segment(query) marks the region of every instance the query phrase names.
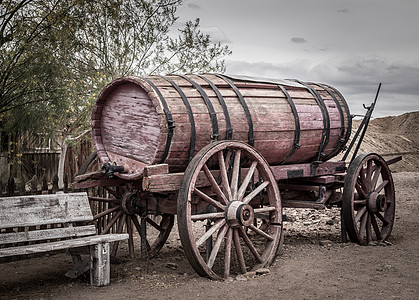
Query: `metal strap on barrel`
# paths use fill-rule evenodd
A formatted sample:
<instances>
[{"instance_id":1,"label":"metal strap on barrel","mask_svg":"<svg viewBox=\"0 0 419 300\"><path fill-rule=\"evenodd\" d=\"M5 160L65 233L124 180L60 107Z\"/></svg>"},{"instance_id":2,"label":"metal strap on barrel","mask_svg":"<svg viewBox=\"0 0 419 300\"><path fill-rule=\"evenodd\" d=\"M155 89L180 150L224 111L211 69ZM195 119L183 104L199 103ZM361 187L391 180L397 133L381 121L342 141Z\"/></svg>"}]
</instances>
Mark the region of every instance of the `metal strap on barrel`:
<instances>
[{"instance_id":1,"label":"metal strap on barrel","mask_svg":"<svg viewBox=\"0 0 419 300\"><path fill-rule=\"evenodd\" d=\"M156 92L159 97L162 104L168 126L168 133L165 147L160 163L164 163L168 155L173 135L174 129L175 128L173 119L171 113L165 100L163 96L155 84L149 80L144 78L141 79L143 80L149 84Z\"/></svg>"},{"instance_id":2,"label":"metal strap on barrel","mask_svg":"<svg viewBox=\"0 0 419 300\"><path fill-rule=\"evenodd\" d=\"M226 122L226 138L227 140L231 140L233 131L232 129L231 122L229 115L228 109L224 100L224 99L219 90L215 85L215 84L208 79L204 76L202 75L198 75L198 76L209 84L215 93L222 107Z\"/></svg>"},{"instance_id":3,"label":"metal strap on barrel","mask_svg":"<svg viewBox=\"0 0 419 300\"><path fill-rule=\"evenodd\" d=\"M191 128L190 146L189 155L189 161L193 158L195 150L196 138L196 130L194 118L191 106L185 94L184 93L176 83L172 80L171 79L164 76L159 76L169 82L178 93L180 96L186 108L187 108L189 120Z\"/></svg>"},{"instance_id":4,"label":"metal strap on barrel","mask_svg":"<svg viewBox=\"0 0 419 300\"><path fill-rule=\"evenodd\" d=\"M278 86L284 94L286 97L290 105L295 121L294 142L293 147L291 151L285 160L280 163L283 164L291 158L295 151L301 147L299 143L300 137L300 122L298 112L294 103L294 102L285 87L281 85L278 85Z\"/></svg>"},{"instance_id":5,"label":"metal strap on barrel","mask_svg":"<svg viewBox=\"0 0 419 300\"><path fill-rule=\"evenodd\" d=\"M328 88L332 90L340 97L343 104L347 113L348 126L345 137L344 139L345 139L344 143L342 145L342 149L344 149L344 145L348 142L349 139L351 134L352 124L352 119L348 105L345 99L341 93L336 89L333 87L329 85L327 85Z\"/></svg>"},{"instance_id":6,"label":"metal strap on barrel","mask_svg":"<svg viewBox=\"0 0 419 300\"><path fill-rule=\"evenodd\" d=\"M323 128L321 141L320 143L318 156L316 160L320 162L325 155L324 152L323 152L327 145L329 141L330 129L330 121L328 112L323 100L318 92L307 84L301 81L293 79L292 81L294 81L299 83L305 86L310 93L311 93L318 105L322 113L323 119Z\"/></svg>"},{"instance_id":7,"label":"metal strap on barrel","mask_svg":"<svg viewBox=\"0 0 419 300\"><path fill-rule=\"evenodd\" d=\"M200 85L190 78L184 75L177 75L191 83L198 91L203 99L209 111L210 117L212 124L212 134L211 139L213 140L217 140L219 135L218 124L216 114L213 106L208 96L205 92Z\"/></svg>"},{"instance_id":8,"label":"metal strap on barrel","mask_svg":"<svg viewBox=\"0 0 419 300\"><path fill-rule=\"evenodd\" d=\"M233 82L226 77L220 74L213 74L216 76L224 80L233 90L236 94L243 108L248 122L249 128L248 137L248 141L249 145L253 146L254 144L254 139L253 124L249 109L244 99L244 98L237 87L235 86Z\"/></svg>"},{"instance_id":9,"label":"metal strap on barrel","mask_svg":"<svg viewBox=\"0 0 419 300\"><path fill-rule=\"evenodd\" d=\"M341 128L339 136L339 139L334 148L333 152L326 157L325 156L325 160L337 154L337 153L343 144L344 146L345 141L344 137L345 129L344 117L342 108L338 100L335 95L331 91L331 90L324 85L319 83L311 83L318 86L322 88L331 96L337 107L340 115L341 123Z\"/></svg>"}]
</instances>

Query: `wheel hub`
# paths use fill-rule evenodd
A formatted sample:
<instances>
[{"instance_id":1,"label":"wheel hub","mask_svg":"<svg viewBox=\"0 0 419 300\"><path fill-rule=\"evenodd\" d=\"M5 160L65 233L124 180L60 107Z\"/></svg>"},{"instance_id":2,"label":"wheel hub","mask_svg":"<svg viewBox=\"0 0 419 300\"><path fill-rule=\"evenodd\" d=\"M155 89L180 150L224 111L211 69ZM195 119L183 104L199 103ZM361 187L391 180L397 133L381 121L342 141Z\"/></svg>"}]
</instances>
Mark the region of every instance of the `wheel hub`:
<instances>
[{"instance_id":1,"label":"wheel hub","mask_svg":"<svg viewBox=\"0 0 419 300\"><path fill-rule=\"evenodd\" d=\"M135 193L127 192L122 196L121 201L121 207L123 212L128 215L134 215L137 211L138 204L138 200Z\"/></svg>"},{"instance_id":2,"label":"wheel hub","mask_svg":"<svg viewBox=\"0 0 419 300\"><path fill-rule=\"evenodd\" d=\"M252 224L254 220L254 212L252 207L248 204L246 204L240 201L231 201L227 206L225 213L225 217L227 224L231 227L236 228L242 226L248 226Z\"/></svg>"},{"instance_id":3,"label":"wheel hub","mask_svg":"<svg viewBox=\"0 0 419 300\"><path fill-rule=\"evenodd\" d=\"M385 195L381 195L376 192L371 192L367 198L368 208L369 211L373 213L382 212L386 210L386 199Z\"/></svg>"}]
</instances>

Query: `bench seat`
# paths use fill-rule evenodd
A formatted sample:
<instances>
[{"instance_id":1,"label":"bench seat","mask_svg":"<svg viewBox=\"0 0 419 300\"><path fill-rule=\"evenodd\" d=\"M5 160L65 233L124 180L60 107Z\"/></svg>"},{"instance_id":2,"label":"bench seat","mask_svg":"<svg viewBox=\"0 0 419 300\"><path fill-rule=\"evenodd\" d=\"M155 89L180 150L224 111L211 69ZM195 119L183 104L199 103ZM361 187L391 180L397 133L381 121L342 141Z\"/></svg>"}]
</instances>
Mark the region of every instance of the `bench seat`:
<instances>
[{"instance_id":1,"label":"bench seat","mask_svg":"<svg viewBox=\"0 0 419 300\"><path fill-rule=\"evenodd\" d=\"M113 234L97 235L95 225L85 225L93 219L87 194L83 192L66 194L60 193L49 195L40 195L0 198L0 257L11 257L83 247L89 247L90 251L90 271L91 284L95 286L104 286L110 284L110 258L109 243L129 239L129 234ZM80 262L80 256L73 261Z\"/></svg>"}]
</instances>

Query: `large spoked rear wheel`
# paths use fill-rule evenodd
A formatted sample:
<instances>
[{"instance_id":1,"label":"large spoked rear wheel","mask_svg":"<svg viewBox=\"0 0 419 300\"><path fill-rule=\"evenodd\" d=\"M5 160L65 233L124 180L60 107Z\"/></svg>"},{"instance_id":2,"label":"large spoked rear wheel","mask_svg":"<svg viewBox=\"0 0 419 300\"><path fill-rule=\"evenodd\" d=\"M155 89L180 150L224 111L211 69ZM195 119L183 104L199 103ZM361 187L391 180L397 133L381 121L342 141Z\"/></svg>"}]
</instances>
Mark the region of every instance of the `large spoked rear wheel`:
<instances>
[{"instance_id":1,"label":"large spoked rear wheel","mask_svg":"<svg viewBox=\"0 0 419 300\"><path fill-rule=\"evenodd\" d=\"M393 226L395 213L395 193L393 181L390 169L382 157L374 153L359 155L350 165L345 179L343 195L342 215L347 232L351 241L364 245L374 241L380 242L389 238Z\"/></svg>"},{"instance_id":2,"label":"large spoked rear wheel","mask_svg":"<svg viewBox=\"0 0 419 300\"><path fill-rule=\"evenodd\" d=\"M179 191L178 202L178 223L181 242L186 255L192 266L199 275L217 279L223 278L268 266L272 263L282 239L282 213L279 190L276 181L268 164L265 160L255 149L244 143L231 141L214 142L203 148L191 161L187 168Z\"/></svg>"},{"instance_id":3,"label":"large spoked rear wheel","mask_svg":"<svg viewBox=\"0 0 419 300\"><path fill-rule=\"evenodd\" d=\"M133 258L135 251L135 241L134 239L137 234L145 240L141 240L141 256L151 258L157 255L164 245L174 224L174 215L165 214L153 215L143 215L143 213L134 209L137 193L130 188L129 183L122 183L116 179L115 184L109 183L104 186L89 188L88 193L91 207L98 234L119 233L129 233L128 246L129 256ZM79 170L78 175L81 175L93 172L98 172L100 169L100 163L95 151L85 160ZM116 257L121 244L115 241L112 246L111 256Z\"/></svg>"}]
</instances>

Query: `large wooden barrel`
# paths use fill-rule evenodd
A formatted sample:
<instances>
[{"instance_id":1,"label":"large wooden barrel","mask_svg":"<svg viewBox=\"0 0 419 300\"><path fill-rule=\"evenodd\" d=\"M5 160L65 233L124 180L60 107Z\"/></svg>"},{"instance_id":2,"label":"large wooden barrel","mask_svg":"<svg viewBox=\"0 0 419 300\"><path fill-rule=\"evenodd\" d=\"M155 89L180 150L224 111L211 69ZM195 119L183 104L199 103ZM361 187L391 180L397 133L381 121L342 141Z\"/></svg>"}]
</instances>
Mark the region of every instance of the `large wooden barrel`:
<instances>
[{"instance_id":1,"label":"large wooden barrel","mask_svg":"<svg viewBox=\"0 0 419 300\"><path fill-rule=\"evenodd\" d=\"M346 102L342 95L333 87L323 84L307 83L294 80L269 80L227 76L218 74L207 74L203 75L180 75L140 77L126 77L115 80L105 87L99 95L92 114L92 131L95 147L101 161L124 166L126 173L117 176L128 179L135 179L140 177L145 166L167 162L171 171L183 171L195 153L213 140L223 140L230 139L244 141L255 147L271 165L325 161L339 153L348 140L351 129L350 113Z\"/></svg>"}]
</instances>

